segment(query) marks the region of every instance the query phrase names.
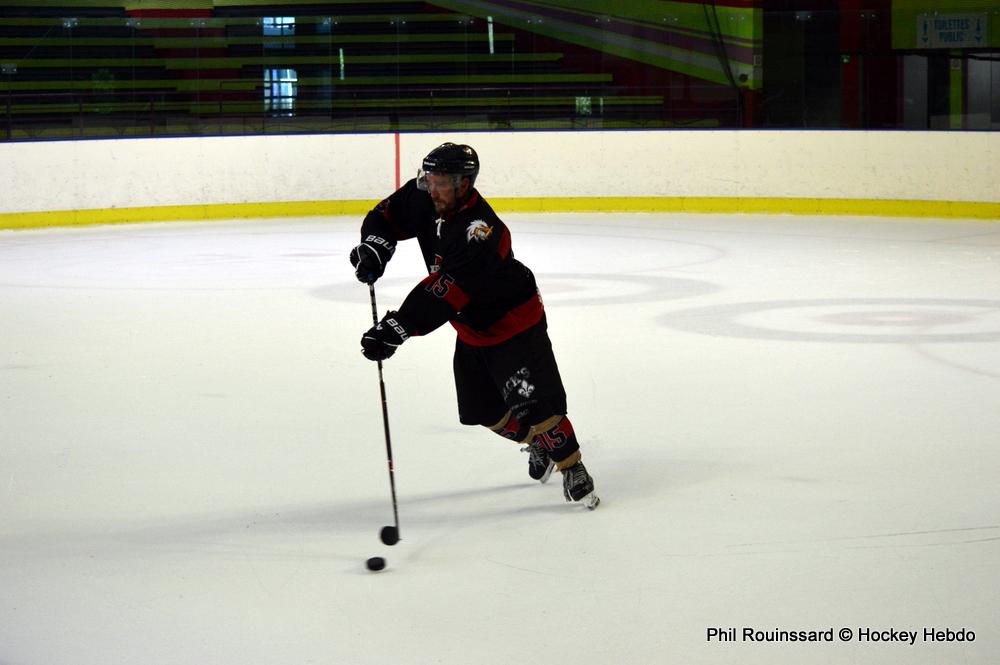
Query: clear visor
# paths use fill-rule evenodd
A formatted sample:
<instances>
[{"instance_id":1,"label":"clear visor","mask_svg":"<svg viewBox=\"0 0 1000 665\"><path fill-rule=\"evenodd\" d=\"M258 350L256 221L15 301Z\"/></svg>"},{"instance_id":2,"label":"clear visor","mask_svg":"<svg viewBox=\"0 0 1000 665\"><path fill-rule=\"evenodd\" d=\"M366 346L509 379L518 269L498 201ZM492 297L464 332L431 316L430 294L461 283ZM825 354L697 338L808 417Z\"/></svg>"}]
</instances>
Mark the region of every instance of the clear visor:
<instances>
[{"instance_id":1,"label":"clear visor","mask_svg":"<svg viewBox=\"0 0 1000 665\"><path fill-rule=\"evenodd\" d=\"M457 174L443 174L430 172L426 172L422 169L418 169L417 176L417 185L418 189L428 192L435 191L441 191L451 189L459 189L463 175Z\"/></svg>"}]
</instances>

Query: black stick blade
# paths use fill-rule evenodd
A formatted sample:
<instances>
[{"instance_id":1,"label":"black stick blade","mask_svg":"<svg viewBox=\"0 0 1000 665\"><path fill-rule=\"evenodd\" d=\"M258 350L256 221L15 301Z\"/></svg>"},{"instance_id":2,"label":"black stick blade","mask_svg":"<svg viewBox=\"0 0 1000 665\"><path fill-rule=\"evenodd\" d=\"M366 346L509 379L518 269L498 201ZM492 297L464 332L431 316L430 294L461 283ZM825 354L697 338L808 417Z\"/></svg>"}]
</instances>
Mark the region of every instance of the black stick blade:
<instances>
[{"instance_id":1,"label":"black stick blade","mask_svg":"<svg viewBox=\"0 0 1000 665\"><path fill-rule=\"evenodd\" d=\"M396 545L399 540L398 529L393 526L384 526L380 532L380 539L385 545L392 546Z\"/></svg>"}]
</instances>

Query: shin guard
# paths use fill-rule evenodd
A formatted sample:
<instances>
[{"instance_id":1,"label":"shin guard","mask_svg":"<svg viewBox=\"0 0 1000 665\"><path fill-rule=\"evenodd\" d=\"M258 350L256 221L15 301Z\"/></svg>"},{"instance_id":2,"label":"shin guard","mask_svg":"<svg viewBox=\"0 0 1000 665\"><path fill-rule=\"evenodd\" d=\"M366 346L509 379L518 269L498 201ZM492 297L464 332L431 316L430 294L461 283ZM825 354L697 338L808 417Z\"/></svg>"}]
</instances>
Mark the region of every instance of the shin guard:
<instances>
[{"instance_id":1,"label":"shin guard","mask_svg":"<svg viewBox=\"0 0 1000 665\"><path fill-rule=\"evenodd\" d=\"M564 415L553 416L538 424L531 427L530 431L533 441L541 447L556 464L557 469L562 470L570 467L581 459L580 449L571 421Z\"/></svg>"},{"instance_id":2,"label":"shin guard","mask_svg":"<svg viewBox=\"0 0 1000 665\"><path fill-rule=\"evenodd\" d=\"M522 443L528 443L531 439L531 427L522 424L509 410L500 421L493 425L489 426L489 429L499 435L512 441Z\"/></svg>"}]
</instances>

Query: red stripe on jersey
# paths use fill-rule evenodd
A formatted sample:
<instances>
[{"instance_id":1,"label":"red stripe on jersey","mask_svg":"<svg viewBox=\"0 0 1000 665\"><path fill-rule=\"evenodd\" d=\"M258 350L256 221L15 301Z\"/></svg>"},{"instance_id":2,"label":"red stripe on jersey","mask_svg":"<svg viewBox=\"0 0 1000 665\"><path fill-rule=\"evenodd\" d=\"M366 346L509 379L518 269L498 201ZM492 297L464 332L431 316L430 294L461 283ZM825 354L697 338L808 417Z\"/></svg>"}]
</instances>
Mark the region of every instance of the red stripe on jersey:
<instances>
[{"instance_id":1,"label":"red stripe on jersey","mask_svg":"<svg viewBox=\"0 0 1000 665\"><path fill-rule=\"evenodd\" d=\"M473 189L469 196L467 200L459 209L455 211L452 216L458 212L462 210L469 209L473 207L478 204L479 200L479 195L477 190ZM451 217L449 215L449 220Z\"/></svg>"},{"instance_id":2,"label":"red stripe on jersey","mask_svg":"<svg viewBox=\"0 0 1000 665\"><path fill-rule=\"evenodd\" d=\"M446 273L434 273L423 279L421 284L427 292L437 297L442 299L450 305L455 312L460 312L471 300L470 296L459 286L455 282L455 278Z\"/></svg>"},{"instance_id":3,"label":"red stripe on jersey","mask_svg":"<svg viewBox=\"0 0 1000 665\"><path fill-rule=\"evenodd\" d=\"M504 228L503 233L499 241L497 250L501 259L506 259L510 253L511 247L511 236L508 229Z\"/></svg>"},{"instance_id":4,"label":"red stripe on jersey","mask_svg":"<svg viewBox=\"0 0 1000 665\"><path fill-rule=\"evenodd\" d=\"M536 294L531 299L507 312L501 319L492 325L485 331L476 330L464 324L454 321L450 321L458 334L458 338L463 342L472 346L490 346L501 343L532 327L541 321L544 311L540 295Z\"/></svg>"}]
</instances>

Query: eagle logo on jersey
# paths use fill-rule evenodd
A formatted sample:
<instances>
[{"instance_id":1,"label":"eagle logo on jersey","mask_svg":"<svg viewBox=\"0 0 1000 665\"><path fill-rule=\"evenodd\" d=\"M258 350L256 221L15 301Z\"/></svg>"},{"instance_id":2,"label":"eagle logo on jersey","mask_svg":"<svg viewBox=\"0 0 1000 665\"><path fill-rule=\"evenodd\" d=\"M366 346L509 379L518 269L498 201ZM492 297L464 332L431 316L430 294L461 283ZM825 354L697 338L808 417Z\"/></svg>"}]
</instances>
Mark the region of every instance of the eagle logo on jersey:
<instances>
[{"instance_id":1,"label":"eagle logo on jersey","mask_svg":"<svg viewBox=\"0 0 1000 665\"><path fill-rule=\"evenodd\" d=\"M490 238L493 231L493 227L489 226L482 220L473 220L467 229L467 241L470 242L474 241L483 242Z\"/></svg>"}]
</instances>

